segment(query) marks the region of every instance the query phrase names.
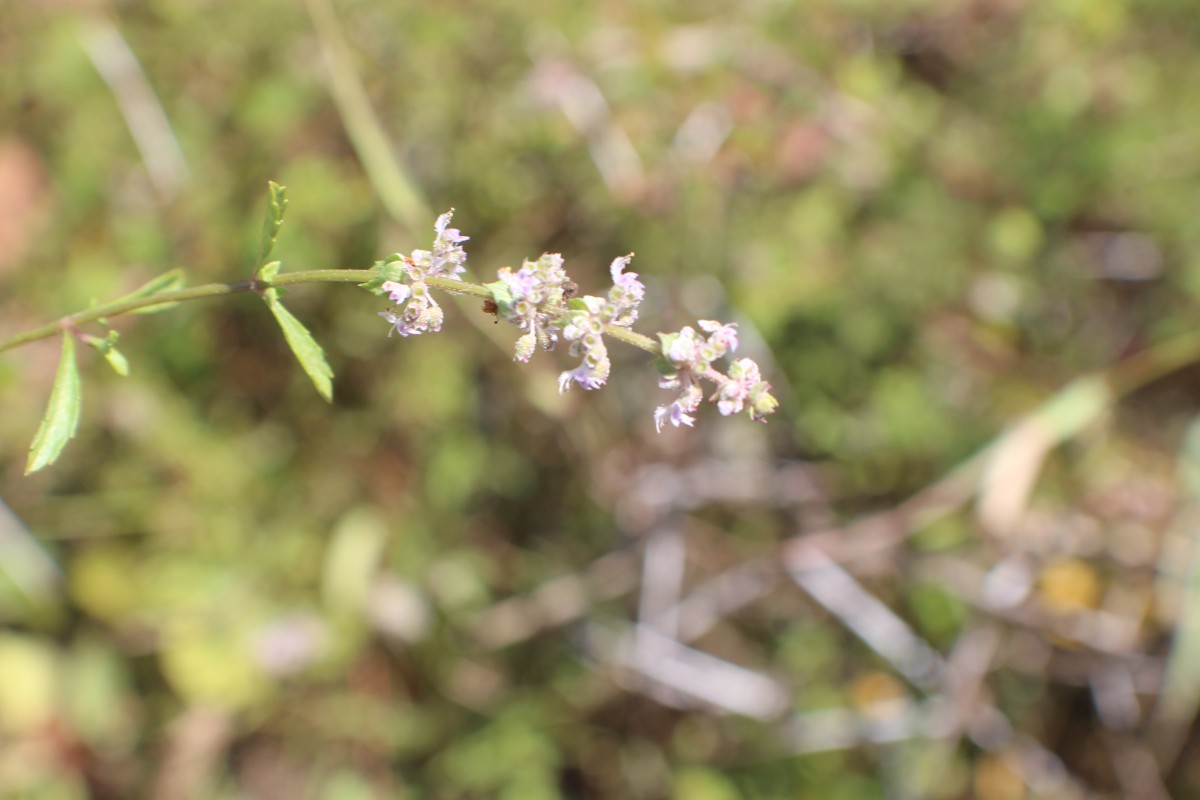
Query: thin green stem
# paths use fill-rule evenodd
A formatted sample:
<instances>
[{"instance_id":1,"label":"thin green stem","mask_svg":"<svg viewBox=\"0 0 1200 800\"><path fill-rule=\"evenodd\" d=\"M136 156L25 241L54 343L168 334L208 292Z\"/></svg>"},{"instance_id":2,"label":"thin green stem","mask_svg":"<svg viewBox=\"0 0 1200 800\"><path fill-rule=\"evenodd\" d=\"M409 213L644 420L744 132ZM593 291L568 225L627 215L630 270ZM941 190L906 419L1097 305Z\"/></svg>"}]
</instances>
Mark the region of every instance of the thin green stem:
<instances>
[{"instance_id":1,"label":"thin green stem","mask_svg":"<svg viewBox=\"0 0 1200 800\"><path fill-rule=\"evenodd\" d=\"M271 287L319 283L346 283L363 284L377 275L374 270L324 269L277 274L271 281L249 280L205 285L115 301L78 312L0 341L0 353L31 342L56 336L64 330L70 330L91 322L166 305L267 289ZM448 293L490 299L491 291L482 285L445 278L427 277L424 283ZM659 348L651 338L624 328L607 326L605 331L609 336L655 355L659 354Z\"/></svg>"},{"instance_id":2,"label":"thin green stem","mask_svg":"<svg viewBox=\"0 0 1200 800\"><path fill-rule=\"evenodd\" d=\"M608 325L603 329L606 335L630 345L641 349L656 356L662 354L661 345L649 337L626 328Z\"/></svg>"},{"instance_id":3,"label":"thin green stem","mask_svg":"<svg viewBox=\"0 0 1200 800\"><path fill-rule=\"evenodd\" d=\"M57 321L43 325L12 337L0 341L0 352L38 340L51 337L66 329L102 319L156 306L226 295L250 290L250 281L241 281L233 283L212 284L180 290L165 292L145 297L113 302L69 315Z\"/></svg>"},{"instance_id":4,"label":"thin green stem","mask_svg":"<svg viewBox=\"0 0 1200 800\"><path fill-rule=\"evenodd\" d=\"M55 336L63 330L104 319L160 306L254 291L277 286L308 283L334 283L338 282L363 283L375 276L372 270L314 270L277 275L271 282L246 280L226 283L216 283L133 298L115 301L72 314L52 322L0 341L0 353L34 341Z\"/></svg>"},{"instance_id":5,"label":"thin green stem","mask_svg":"<svg viewBox=\"0 0 1200 800\"><path fill-rule=\"evenodd\" d=\"M264 287L312 283L352 283L359 284L367 282L377 275L375 271L367 269L324 269L283 273L279 273L270 282L259 282Z\"/></svg>"}]
</instances>

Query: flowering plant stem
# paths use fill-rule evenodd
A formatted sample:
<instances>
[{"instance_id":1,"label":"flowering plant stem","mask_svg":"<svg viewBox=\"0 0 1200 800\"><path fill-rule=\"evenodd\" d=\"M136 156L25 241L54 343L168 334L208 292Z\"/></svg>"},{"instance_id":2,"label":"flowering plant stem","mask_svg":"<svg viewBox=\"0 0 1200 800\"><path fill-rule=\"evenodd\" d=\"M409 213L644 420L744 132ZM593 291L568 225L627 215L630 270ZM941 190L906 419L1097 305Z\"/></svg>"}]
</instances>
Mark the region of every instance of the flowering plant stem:
<instances>
[{"instance_id":1,"label":"flowering plant stem","mask_svg":"<svg viewBox=\"0 0 1200 800\"><path fill-rule=\"evenodd\" d=\"M374 270L348 269L323 269L278 274L269 280L254 279L210 284L108 303L66 316L55 322L49 323L0 341L0 353L38 340L50 338L84 324L160 306L249 292L261 292L269 288L303 284L340 283L363 284L378 275ZM491 292L485 286L458 280L430 277L425 280L430 286L453 294L474 296L484 299L491 298ZM656 355L660 352L655 342L648 337L616 326L609 326L605 333L616 339Z\"/></svg>"},{"instance_id":2,"label":"flowering plant stem","mask_svg":"<svg viewBox=\"0 0 1200 800\"><path fill-rule=\"evenodd\" d=\"M332 269L281 273L282 261L270 260L288 204L285 187L271 181L259 252L252 278L182 289L184 276L178 268L159 276L125 296L0 341L0 353L31 342L61 335L63 349L46 413L30 448L26 475L52 464L78 429L82 400L81 379L76 361L77 342L98 350L120 376L129 375L129 362L117 348L119 333L108 328L109 317L160 310L179 303L242 293L254 293L268 306L294 356L322 398L332 403L334 372L315 336L281 303L284 286L320 283L351 283L394 302L395 307L379 313L401 337L440 331L445 314L431 294L431 289L483 299L483 310L518 326L524 333L516 343L516 360L527 361L537 345L550 350L559 338L571 342L571 354L583 357L580 365L559 375L560 392L575 383L592 390L605 384L611 367L603 341L605 335L646 351L659 359L660 387L682 389L680 399L655 411L656 428L667 422L691 426L702 395L697 383L702 378L718 386L712 399L726 416L747 409L752 419L762 421L778 404L751 358L734 361L727 376L713 369L710 363L737 348L736 325L700 320L707 339L686 326L679 333L659 334L660 342L631 330L645 289L635 273L624 271L633 254L615 259L610 268L614 283L606 296L575 297L578 287L566 277L559 254L546 254L516 271L502 266L495 283L477 284L461 280L467 255L461 244L470 238L450 226L453 209L437 217L433 249L392 255L366 270ZM81 326L94 322L108 331L104 337L87 334Z\"/></svg>"}]
</instances>

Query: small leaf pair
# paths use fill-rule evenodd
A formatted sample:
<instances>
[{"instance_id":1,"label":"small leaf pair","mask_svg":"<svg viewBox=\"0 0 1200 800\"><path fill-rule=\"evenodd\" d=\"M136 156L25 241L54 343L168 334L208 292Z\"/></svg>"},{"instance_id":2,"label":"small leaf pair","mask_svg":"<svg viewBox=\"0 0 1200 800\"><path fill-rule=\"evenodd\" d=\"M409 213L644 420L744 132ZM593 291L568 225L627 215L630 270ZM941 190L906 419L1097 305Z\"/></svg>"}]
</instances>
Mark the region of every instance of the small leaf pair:
<instances>
[{"instance_id":1,"label":"small leaf pair","mask_svg":"<svg viewBox=\"0 0 1200 800\"><path fill-rule=\"evenodd\" d=\"M81 378L76 361L76 338L97 349L119 375L128 376L129 363L116 347L118 333L110 330L104 338L81 334L67 318L63 326L63 349L46 412L31 445L25 471L27 475L55 462L68 442L77 434L82 402ZM269 285L279 273L281 261L267 261L274 249L287 205L286 188L270 181L268 208L264 219L255 279L267 285L260 294L280 326L290 348L322 397L327 401L332 401L332 371L321 348L304 325L284 307L281 301L282 289ZM151 296L180 289L185 284L182 270L172 270L154 279L106 307L106 311L125 302L135 302ZM128 309L132 313L152 313L171 307L173 303L165 302L157 305Z\"/></svg>"},{"instance_id":2,"label":"small leaf pair","mask_svg":"<svg viewBox=\"0 0 1200 800\"><path fill-rule=\"evenodd\" d=\"M63 329L63 348L46 412L30 447L25 470L26 476L55 462L68 441L76 435L82 404L82 384L75 356L75 330ZM128 360L115 346L120 334L110 329L104 338L82 335L81 339L101 353L116 373L126 378L130 372ZM185 281L181 270L176 269L158 276L132 292L118 299L117 303L136 300L181 288ZM153 313L171 307L170 302L135 310L131 313Z\"/></svg>"},{"instance_id":3,"label":"small leaf pair","mask_svg":"<svg viewBox=\"0 0 1200 800\"><path fill-rule=\"evenodd\" d=\"M333 372L320 346L310 332L281 302L282 293L280 289L272 287L262 291L261 295L279 325L290 348L318 392L328 402L332 402L332 384ZM274 248L287 206L286 188L271 181L269 185L269 202L263 226L258 269L256 275L257 280L269 283L276 277L283 265L280 261L267 262Z\"/></svg>"}]
</instances>

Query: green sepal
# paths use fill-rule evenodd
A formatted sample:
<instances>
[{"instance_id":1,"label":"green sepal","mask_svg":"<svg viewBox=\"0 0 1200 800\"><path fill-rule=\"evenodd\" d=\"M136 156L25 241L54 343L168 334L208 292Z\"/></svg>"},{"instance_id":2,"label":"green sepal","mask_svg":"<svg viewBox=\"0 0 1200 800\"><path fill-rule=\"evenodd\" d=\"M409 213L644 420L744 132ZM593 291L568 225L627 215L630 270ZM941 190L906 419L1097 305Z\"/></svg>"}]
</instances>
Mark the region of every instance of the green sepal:
<instances>
[{"instance_id":1,"label":"green sepal","mask_svg":"<svg viewBox=\"0 0 1200 800\"><path fill-rule=\"evenodd\" d=\"M55 462L68 441L76 436L81 410L81 382L75 358L75 342L71 332L64 332L62 353L45 415L32 442L25 470L26 476Z\"/></svg>"},{"instance_id":2,"label":"green sepal","mask_svg":"<svg viewBox=\"0 0 1200 800\"><path fill-rule=\"evenodd\" d=\"M135 300L183 288L186 283L185 275L183 269L175 268L152 279L130 293L116 299L113 303ZM149 314L158 312L174 306L178 303L165 303L163 304L141 308L128 312L135 314Z\"/></svg>"},{"instance_id":3,"label":"green sepal","mask_svg":"<svg viewBox=\"0 0 1200 800\"><path fill-rule=\"evenodd\" d=\"M260 280L269 282L275 278L281 269L282 265L281 261L276 260L261 266L255 276Z\"/></svg>"},{"instance_id":4,"label":"green sepal","mask_svg":"<svg viewBox=\"0 0 1200 800\"><path fill-rule=\"evenodd\" d=\"M263 223L258 263L263 264L270 256L274 248L287 206L286 188L269 180L269 201Z\"/></svg>"},{"instance_id":5,"label":"green sepal","mask_svg":"<svg viewBox=\"0 0 1200 800\"><path fill-rule=\"evenodd\" d=\"M388 292L381 287L384 283L390 281L400 283L406 283L409 277L407 272L405 259L403 255L397 253L389 256L385 260L376 261L371 268L377 275L359 286L377 295L384 295Z\"/></svg>"},{"instance_id":6,"label":"green sepal","mask_svg":"<svg viewBox=\"0 0 1200 800\"><path fill-rule=\"evenodd\" d=\"M665 355L674 341L681 335L677 332L666 333L660 332L656 335L658 335L660 342L660 355L655 359L654 364L655 367L661 375L668 376L676 374L679 368L670 361Z\"/></svg>"},{"instance_id":7,"label":"green sepal","mask_svg":"<svg viewBox=\"0 0 1200 800\"><path fill-rule=\"evenodd\" d=\"M498 309L497 316L503 318L511 314L512 300L511 288L503 280L484 284L484 287L490 292L492 299L496 304Z\"/></svg>"},{"instance_id":8,"label":"green sepal","mask_svg":"<svg viewBox=\"0 0 1200 800\"><path fill-rule=\"evenodd\" d=\"M328 402L332 402L332 384L333 372L326 359L323 350L305 326L280 303L278 288L265 289L262 296L280 326L290 348L318 392Z\"/></svg>"},{"instance_id":9,"label":"green sepal","mask_svg":"<svg viewBox=\"0 0 1200 800\"><path fill-rule=\"evenodd\" d=\"M115 345L119 338L119 332L110 330L104 339L91 336L85 337L86 343L101 353L116 373L126 378L129 374L129 366L128 361L123 354L118 351Z\"/></svg>"},{"instance_id":10,"label":"green sepal","mask_svg":"<svg viewBox=\"0 0 1200 800\"><path fill-rule=\"evenodd\" d=\"M567 301L567 307L571 310L588 310L587 304L580 296Z\"/></svg>"}]
</instances>

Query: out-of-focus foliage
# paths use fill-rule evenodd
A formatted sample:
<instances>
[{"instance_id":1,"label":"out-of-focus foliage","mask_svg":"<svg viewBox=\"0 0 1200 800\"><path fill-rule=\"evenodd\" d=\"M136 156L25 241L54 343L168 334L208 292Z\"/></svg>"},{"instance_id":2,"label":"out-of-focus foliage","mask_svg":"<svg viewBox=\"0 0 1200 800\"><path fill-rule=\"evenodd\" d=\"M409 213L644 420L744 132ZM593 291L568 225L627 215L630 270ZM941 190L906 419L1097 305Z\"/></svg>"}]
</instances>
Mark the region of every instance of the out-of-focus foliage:
<instances>
[{"instance_id":1,"label":"out-of-focus foliage","mask_svg":"<svg viewBox=\"0 0 1200 800\"><path fill-rule=\"evenodd\" d=\"M141 2L7 2L0 16L0 336L129 292L164 271L182 267L192 284L248 278L257 265L268 179L289 186L289 212L273 254L288 270L366 266L390 252L428 246L434 214L454 205L476 280L545 251L559 251L585 293L604 290L609 260L632 250L649 291L641 330L672 330L701 318L733 320L782 401L768 426L703 413L695 430L653 434L652 408L666 401L643 354L615 345L611 386L557 395L562 352L511 363L513 330L451 297L442 334L389 340L378 300L347 286L295 287L286 303L322 345L336 375L332 407L316 396L263 303L248 295L113 320L132 374L120 379L87 347L79 354L86 398L77 437L48 471L21 477L61 346L44 341L1 355L0 540L0 791L31 797L780 798L1190 796L1200 791L1194 720L1198 691L1195 436L1185 438L1200 389L1191 366L1123 395L1086 381L1039 407L1073 378L1141 354L1156 364L1156 344L1195 329L1200 279L1200 158L1191 133L1200 119L1200 9L1182 0L972 0L632 3L145 0ZM843 605L856 592L875 598L942 667L924 674L870 638L871 607ZM746 599L702 616L658 612L716 576L734 576ZM963 462L976 471L946 492L920 493ZM923 709L942 710L906 734L881 735ZM686 643L707 660L656 647L650 634ZM812 567L810 546L846 568ZM992 442L987 465L967 459Z\"/></svg>"}]
</instances>

